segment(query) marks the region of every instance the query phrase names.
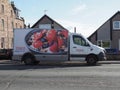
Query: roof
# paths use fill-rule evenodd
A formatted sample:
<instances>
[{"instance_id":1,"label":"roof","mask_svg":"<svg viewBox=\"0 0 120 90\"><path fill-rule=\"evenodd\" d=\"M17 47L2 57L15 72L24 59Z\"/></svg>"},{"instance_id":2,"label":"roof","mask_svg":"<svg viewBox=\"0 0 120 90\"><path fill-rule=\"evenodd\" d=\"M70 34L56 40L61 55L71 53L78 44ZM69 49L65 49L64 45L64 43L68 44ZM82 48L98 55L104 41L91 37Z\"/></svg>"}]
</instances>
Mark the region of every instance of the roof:
<instances>
[{"instance_id":1,"label":"roof","mask_svg":"<svg viewBox=\"0 0 120 90\"><path fill-rule=\"evenodd\" d=\"M17 11L15 10L20 11L16 6L15 7L14 1L11 1L11 5L15 13Z\"/></svg>"},{"instance_id":2,"label":"roof","mask_svg":"<svg viewBox=\"0 0 120 90\"><path fill-rule=\"evenodd\" d=\"M41 21L45 18L47 18L51 21L57 24L61 27L65 29L64 27L51 18L47 15L46 14L38 20L31 28L33 28Z\"/></svg>"}]
</instances>

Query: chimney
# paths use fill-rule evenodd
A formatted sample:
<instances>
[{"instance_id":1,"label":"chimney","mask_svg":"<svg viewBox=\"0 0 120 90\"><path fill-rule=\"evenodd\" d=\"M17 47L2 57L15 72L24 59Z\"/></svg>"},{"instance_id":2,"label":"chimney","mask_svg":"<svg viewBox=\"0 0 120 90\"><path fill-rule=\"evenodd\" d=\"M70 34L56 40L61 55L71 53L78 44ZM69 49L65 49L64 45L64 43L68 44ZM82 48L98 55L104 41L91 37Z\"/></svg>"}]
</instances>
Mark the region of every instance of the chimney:
<instances>
[{"instance_id":1,"label":"chimney","mask_svg":"<svg viewBox=\"0 0 120 90\"><path fill-rule=\"evenodd\" d=\"M74 33L76 33L76 27L74 27Z\"/></svg>"}]
</instances>

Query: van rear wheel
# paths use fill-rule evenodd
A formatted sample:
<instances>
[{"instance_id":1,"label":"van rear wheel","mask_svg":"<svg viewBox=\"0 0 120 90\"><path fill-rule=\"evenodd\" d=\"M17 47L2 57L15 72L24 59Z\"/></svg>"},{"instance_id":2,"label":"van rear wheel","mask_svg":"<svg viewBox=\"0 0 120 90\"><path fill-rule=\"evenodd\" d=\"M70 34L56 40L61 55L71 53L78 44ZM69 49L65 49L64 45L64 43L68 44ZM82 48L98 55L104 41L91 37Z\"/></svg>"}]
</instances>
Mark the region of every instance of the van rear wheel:
<instances>
[{"instance_id":1,"label":"van rear wheel","mask_svg":"<svg viewBox=\"0 0 120 90\"><path fill-rule=\"evenodd\" d=\"M29 56L24 56L23 60L26 66L27 65L34 65L35 61L33 57L28 55Z\"/></svg>"},{"instance_id":2,"label":"van rear wheel","mask_svg":"<svg viewBox=\"0 0 120 90\"><path fill-rule=\"evenodd\" d=\"M98 61L96 56L92 55L91 55L89 56L88 56L86 60L88 65L96 65L97 61Z\"/></svg>"}]
</instances>

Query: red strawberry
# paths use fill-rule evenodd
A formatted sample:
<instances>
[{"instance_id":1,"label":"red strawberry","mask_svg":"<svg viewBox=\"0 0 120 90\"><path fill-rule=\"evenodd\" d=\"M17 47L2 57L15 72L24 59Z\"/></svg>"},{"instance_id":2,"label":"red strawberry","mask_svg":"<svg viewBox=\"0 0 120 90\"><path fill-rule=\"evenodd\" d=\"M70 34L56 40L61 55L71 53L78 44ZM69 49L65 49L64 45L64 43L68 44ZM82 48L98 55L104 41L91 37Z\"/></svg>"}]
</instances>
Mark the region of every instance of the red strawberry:
<instances>
[{"instance_id":1,"label":"red strawberry","mask_svg":"<svg viewBox=\"0 0 120 90\"><path fill-rule=\"evenodd\" d=\"M67 38L68 38L68 31L66 30L62 30L62 34Z\"/></svg>"},{"instance_id":2,"label":"red strawberry","mask_svg":"<svg viewBox=\"0 0 120 90\"><path fill-rule=\"evenodd\" d=\"M47 40L51 42L56 40L56 30L53 29L48 31L46 36Z\"/></svg>"},{"instance_id":3,"label":"red strawberry","mask_svg":"<svg viewBox=\"0 0 120 90\"><path fill-rule=\"evenodd\" d=\"M41 41L37 41L33 43L33 47L36 48L40 48L42 46L42 42Z\"/></svg>"},{"instance_id":4,"label":"red strawberry","mask_svg":"<svg viewBox=\"0 0 120 90\"><path fill-rule=\"evenodd\" d=\"M55 42L54 41L53 46L52 44L49 48L51 52L57 52L58 50L57 43Z\"/></svg>"},{"instance_id":5,"label":"red strawberry","mask_svg":"<svg viewBox=\"0 0 120 90\"><path fill-rule=\"evenodd\" d=\"M64 43L63 39L60 37L58 37L58 48L61 48Z\"/></svg>"}]
</instances>

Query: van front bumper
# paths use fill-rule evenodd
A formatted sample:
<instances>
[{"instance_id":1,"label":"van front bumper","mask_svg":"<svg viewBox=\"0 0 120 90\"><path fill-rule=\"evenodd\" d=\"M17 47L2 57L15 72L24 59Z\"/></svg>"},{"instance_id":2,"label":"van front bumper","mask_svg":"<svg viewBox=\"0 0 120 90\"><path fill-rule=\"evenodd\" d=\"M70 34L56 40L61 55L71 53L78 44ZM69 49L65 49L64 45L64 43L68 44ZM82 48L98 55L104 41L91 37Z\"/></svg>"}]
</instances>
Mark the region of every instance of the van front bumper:
<instances>
[{"instance_id":1,"label":"van front bumper","mask_svg":"<svg viewBox=\"0 0 120 90\"><path fill-rule=\"evenodd\" d=\"M107 60L106 55L106 54L102 52L100 53L99 53L98 57L98 61L103 61Z\"/></svg>"}]
</instances>

